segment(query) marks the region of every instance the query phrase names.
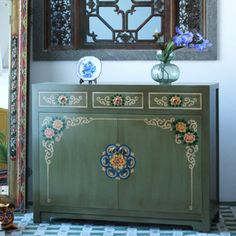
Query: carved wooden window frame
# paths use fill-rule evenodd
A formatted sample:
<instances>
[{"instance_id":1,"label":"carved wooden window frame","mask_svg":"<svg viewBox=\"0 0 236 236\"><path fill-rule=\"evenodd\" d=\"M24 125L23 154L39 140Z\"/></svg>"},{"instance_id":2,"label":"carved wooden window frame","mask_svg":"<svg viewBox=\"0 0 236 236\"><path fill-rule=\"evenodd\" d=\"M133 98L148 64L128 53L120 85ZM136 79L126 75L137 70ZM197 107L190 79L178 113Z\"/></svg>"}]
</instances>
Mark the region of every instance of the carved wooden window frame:
<instances>
[{"instance_id":1,"label":"carved wooden window frame","mask_svg":"<svg viewBox=\"0 0 236 236\"><path fill-rule=\"evenodd\" d=\"M80 39L75 37L75 33L73 33L73 44L69 47L51 48L48 39L49 31L46 22L49 15L48 8L45 7L47 0L33 0L33 60L77 60L84 56L92 55L104 60L155 60L155 52L159 45L154 42L141 47L137 46L132 48L128 48L124 45L117 48L106 47L106 45L96 47L85 45L84 46ZM217 59L217 0L202 0L201 25L201 33L210 40L213 45L207 52L201 53L197 53L193 50L185 49L178 50L176 58L178 60L213 60ZM170 25L168 32L165 32L166 38L170 38L174 34L177 16L179 17L176 8L176 0L164 0L168 6L165 10L168 9L166 13L166 25ZM79 23L83 20L78 13L81 11L80 5L82 1L76 0L72 0L73 6L74 21L76 21L72 30L77 34L83 32L83 27L79 27Z\"/></svg>"}]
</instances>

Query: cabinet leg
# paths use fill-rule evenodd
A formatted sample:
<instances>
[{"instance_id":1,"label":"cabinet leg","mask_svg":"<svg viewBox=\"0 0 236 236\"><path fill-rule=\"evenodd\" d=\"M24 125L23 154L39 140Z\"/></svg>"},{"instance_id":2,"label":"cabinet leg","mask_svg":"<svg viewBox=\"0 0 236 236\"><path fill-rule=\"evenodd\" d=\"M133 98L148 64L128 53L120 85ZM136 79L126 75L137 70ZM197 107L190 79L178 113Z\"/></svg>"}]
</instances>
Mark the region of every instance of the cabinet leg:
<instances>
[{"instance_id":1,"label":"cabinet leg","mask_svg":"<svg viewBox=\"0 0 236 236\"><path fill-rule=\"evenodd\" d=\"M41 216L40 212L34 212L33 215L33 222L36 223L41 223Z\"/></svg>"},{"instance_id":2,"label":"cabinet leg","mask_svg":"<svg viewBox=\"0 0 236 236\"><path fill-rule=\"evenodd\" d=\"M211 228L209 223L203 222L201 223L193 223L192 226L193 230L196 231L204 232L205 233L210 232L210 230Z\"/></svg>"},{"instance_id":3,"label":"cabinet leg","mask_svg":"<svg viewBox=\"0 0 236 236\"><path fill-rule=\"evenodd\" d=\"M214 223L218 223L219 221L219 214L220 216L219 212L219 210L215 215L212 221Z\"/></svg>"},{"instance_id":4,"label":"cabinet leg","mask_svg":"<svg viewBox=\"0 0 236 236\"><path fill-rule=\"evenodd\" d=\"M45 222L50 223L51 219L51 214L50 213L46 213L42 212L41 217L41 222Z\"/></svg>"}]
</instances>

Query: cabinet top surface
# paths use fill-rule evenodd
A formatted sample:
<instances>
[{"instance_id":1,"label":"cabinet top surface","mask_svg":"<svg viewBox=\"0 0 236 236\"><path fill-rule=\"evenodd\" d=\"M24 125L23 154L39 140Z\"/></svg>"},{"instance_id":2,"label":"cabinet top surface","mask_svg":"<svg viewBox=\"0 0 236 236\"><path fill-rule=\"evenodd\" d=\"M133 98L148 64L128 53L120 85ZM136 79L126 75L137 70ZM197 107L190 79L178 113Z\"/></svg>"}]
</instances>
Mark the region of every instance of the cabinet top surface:
<instances>
[{"instance_id":1,"label":"cabinet top surface","mask_svg":"<svg viewBox=\"0 0 236 236\"><path fill-rule=\"evenodd\" d=\"M134 86L138 85L149 86L182 86L191 86L198 85L196 86L203 85L210 85L219 84L216 82L194 82L192 83L176 83L165 85L154 84L136 83L137 84L131 83L106 83L96 84L96 86L109 85L123 85ZM36 84L54 84L63 85L61 84L68 85L82 85L78 83L64 82L43 82L41 83L33 83ZM92 86L89 84L81 84L83 85ZM93 85L95 85L94 83Z\"/></svg>"},{"instance_id":2,"label":"cabinet top surface","mask_svg":"<svg viewBox=\"0 0 236 236\"><path fill-rule=\"evenodd\" d=\"M169 85L150 84L129 84L113 83L95 84L91 84L65 83L66 82L61 83L57 82L58 83L51 82L47 82L45 83L38 83L32 84L33 87L42 86L76 86L85 88L94 87L105 87L103 86L110 87L139 87L157 89L168 88L179 87L177 88L184 87L206 87L217 86L218 88L219 84L217 83L176 83Z\"/></svg>"}]
</instances>

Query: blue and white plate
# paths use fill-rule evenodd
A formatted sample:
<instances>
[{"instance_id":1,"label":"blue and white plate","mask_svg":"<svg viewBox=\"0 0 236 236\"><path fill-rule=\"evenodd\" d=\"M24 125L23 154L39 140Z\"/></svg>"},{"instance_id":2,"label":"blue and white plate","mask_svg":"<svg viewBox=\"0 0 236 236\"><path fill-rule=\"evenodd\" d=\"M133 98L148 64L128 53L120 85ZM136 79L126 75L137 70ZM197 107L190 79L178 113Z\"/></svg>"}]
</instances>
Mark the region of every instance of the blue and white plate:
<instances>
[{"instance_id":1,"label":"blue and white plate","mask_svg":"<svg viewBox=\"0 0 236 236\"><path fill-rule=\"evenodd\" d=\"M81 58L78 63L77 72L79 78L84 80L85 81L91 81L98 78L101 72L101 62L97 57L91 56L87 56L82 58Z\"/></svg>"}]
</instances>

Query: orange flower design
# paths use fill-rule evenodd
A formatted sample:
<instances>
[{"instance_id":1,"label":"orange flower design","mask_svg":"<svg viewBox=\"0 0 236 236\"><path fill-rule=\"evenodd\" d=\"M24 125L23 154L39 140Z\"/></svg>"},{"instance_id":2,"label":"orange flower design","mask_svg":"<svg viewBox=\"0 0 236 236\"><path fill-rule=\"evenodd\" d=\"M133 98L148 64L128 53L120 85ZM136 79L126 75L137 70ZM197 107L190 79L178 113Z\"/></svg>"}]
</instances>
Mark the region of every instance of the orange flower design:
<instances>
[{"instance_id":1,"label":"orange flower design","mask_svg":"<svg viewBox=\"0 0 236 236\"><path fill-rule=\"evenodd\" d=\"M181 98L178 96L173 96L170 98L170 102L171 106L180 106L182 102Z\"/></svg>"},{"instance_id":2,"label":"orange flower design","mask_svg":"<svg viewBox=\"0 0 236 236\"><path fill-rule=\"evenodd\" d=\"M56 119L58 120L54 120L53 123L53 128L57 130L61 130L63 128L63 124L62 120Z\"/></svg>"},{"instance_id":3,"label":"orange flower design","mask_svg":"<svg viewBox=\"0 0 236 236\"><path fill-rule=\"evenodd\" d=\"M119 170L123 169L126 164L126 161L124 157L121 153L116 152L110 160L110 162L113 168L117 170Z\"/></svg>"},{"instance_id":4,"label":"orange flower design","mask_svg":"<svg viewBox=\"0 0 236 236\"><path fill-rule=\"evenodd\" d=\"M186 123L182 122L177 122L179 123L176 123L175 127L176 131L181 133L185 133L187 129L187 127Z\"/></svg>"}]
</instances>

